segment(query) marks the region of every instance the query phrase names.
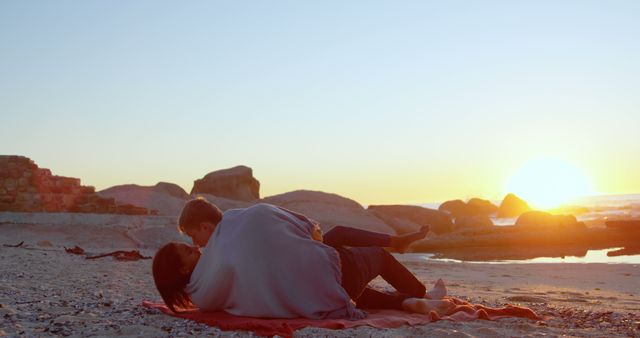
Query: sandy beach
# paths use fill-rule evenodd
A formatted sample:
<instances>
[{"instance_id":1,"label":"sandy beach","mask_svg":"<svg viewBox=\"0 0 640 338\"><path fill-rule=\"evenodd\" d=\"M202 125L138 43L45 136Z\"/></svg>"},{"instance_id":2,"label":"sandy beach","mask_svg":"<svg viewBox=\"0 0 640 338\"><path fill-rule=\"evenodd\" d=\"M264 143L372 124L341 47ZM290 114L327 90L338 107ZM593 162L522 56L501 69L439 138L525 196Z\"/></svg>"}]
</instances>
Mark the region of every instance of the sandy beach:
<instances>
[{"instance_id":1,"label":"sandy beach","mask_svg":"<svg viewBox=\"0 0 640 338\"><path fill-rule=\"evenodd\" d=\"M63 246L74 246L80 237L72 231L59 232L66 227L58 227L56 231L45 232L42 225L26 226L0 222L1 244L15 244L26 241L21 247L0 247L0 318L1 336L73 336L77 337L118 336L254 336L249 332L224 332L212 327L168 316L141 306L143 300L160 300L151 275L151 260L118 261L110 257L92 260L65 252ZM493 322L479 320L462 323L443 321L421 326L381 330L366 327L344 330L332 330L308 328L296 332L296 336L369 337L433 336L458 337L619 336L640 336L640 266L632 264L503 264L445 262L425 259L415 254L397 255L426 284L431 284L439 277L446 281L450 295L490 306L499 306L509 303L527 306L552 319L542 322L519 319L505 319ZM106 241L96 239L82 243L88 254L102 253L127 247L111 237ZM153 255L154 248L138 248L143 255ZM383 289L387 285L376 279L375 284ZM96 230L95 237L100 239L100 232Z\"/></svg>"}]
</instances>

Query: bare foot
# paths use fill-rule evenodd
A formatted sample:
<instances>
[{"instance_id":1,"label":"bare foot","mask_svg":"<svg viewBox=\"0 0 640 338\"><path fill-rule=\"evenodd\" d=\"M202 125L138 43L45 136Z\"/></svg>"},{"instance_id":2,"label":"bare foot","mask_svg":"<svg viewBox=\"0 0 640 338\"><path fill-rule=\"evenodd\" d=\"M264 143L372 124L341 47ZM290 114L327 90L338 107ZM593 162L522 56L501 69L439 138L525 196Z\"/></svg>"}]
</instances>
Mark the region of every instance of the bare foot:
<instances>
[{"instance_id":1,"label":"bare foot","mask_svg":"<svg viewBox=\"0 0 640 338\"><path fill-rule=\"evenodd\" d=\"M423 298L438 300L443 299L447 294L446 286L445 285L442 279L438 279L431 290L427 291L425 297Z\"/></svg>"},{"instance_id":2,"label":"bare foot","mask_svg":"<svg viewBox=\"0 0 640 338\"><path fill-rule=\"evenodd\" d=\"M390 247L394 248L397 252L401 253L405 253L409 246L414 242L421 239L425 238L429 230L429 225L424 226L418 231L398 236L392 236L391 239Z\"/></svg>"},{"instance_id":3,"label":"bare foot","mask_svg":"<svg viewBox=\"0 0 640 338\"><path fill-rule=\"evenodd\" d=\"M443 316L450 312L456 305L449 300L432 300L417 298L407 298L402 304L404 310L411 312L424 314L428 314L432 311L435 311L439 316Z\"/></svg>"}]
</instances>

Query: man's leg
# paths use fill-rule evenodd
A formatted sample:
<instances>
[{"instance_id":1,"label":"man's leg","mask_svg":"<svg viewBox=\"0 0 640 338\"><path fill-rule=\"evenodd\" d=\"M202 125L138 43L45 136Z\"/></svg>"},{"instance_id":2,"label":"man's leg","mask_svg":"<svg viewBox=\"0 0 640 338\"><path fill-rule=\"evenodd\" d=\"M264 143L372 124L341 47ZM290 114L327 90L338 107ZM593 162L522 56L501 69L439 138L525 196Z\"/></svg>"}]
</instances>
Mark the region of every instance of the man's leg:
<instances>
[{"instance_id":1,"label":"man's leg","mask_svg":"<svg viewBox=\"0 0 640 338\"><path fill-rule=\"evenodd\" d=\"M323 243L336 248L341 246L360 247L391 247L400 253L404 253L412 243L425 237L429 230L428 226L423 227L417 231L400 235L391 235L342 226L336 226L323 235Z\"/></svg>"},{"instance_id":2,"label":"man's leg","mask_svg":"<svg viewBox=\"0 0 640 338\"><path fill-rule=\"evenodd\" d=\"M376 277L380 276L391 285L406 298L410 297L421 298L425 296L426 290L425 286L403 265L384 249L376 247L356 248L346 248L342 247L337 249L340 254L342 266L342 285L353 300L358 301L365 291L368 283ZM367 291L367 297L361 301L365 302L372 297L371 292ZM386 305L389 308L396 308L389 298L387 299L390 303Z\"/></svg>"},{"instance_id":3,"label":"man's leg","mask_svg":"<svg viewBox=\"0 0 640 338\"><path fill-rule=\"evenodd\" d=\"M335 248L343 246L362 247L386 247L391 245L391 235L380 233L359 229L342 226L338 225L329 230L327 233L323 235L323 243Z\"/></svg>"}]
</instances>

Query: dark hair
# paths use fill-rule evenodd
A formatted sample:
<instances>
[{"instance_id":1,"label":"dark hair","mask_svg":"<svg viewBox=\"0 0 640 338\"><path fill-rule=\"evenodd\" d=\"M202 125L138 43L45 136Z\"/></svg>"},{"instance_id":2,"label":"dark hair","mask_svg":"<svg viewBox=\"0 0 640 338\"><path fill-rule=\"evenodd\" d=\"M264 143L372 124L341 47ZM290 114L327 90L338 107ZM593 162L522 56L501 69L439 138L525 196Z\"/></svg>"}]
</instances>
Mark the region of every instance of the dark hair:
<instances>
[{"instance_id":1,"label":"dark hair","mask_svg":"<svg viewBox=\"0 0 640 338\"><path fill-rule=\"evenodd\" d=\"M153 259L152 270L155 284L166 305L174 312L182 312L176 308L186 309L194 308L190 295L184 290L191 277L191 273L185 275L180 273L180 269L183 265L181 260L177 252L177 247L178 243L174 242L170 242L158 250Z\"/></svg>"},{"instance_id":2,"label":"dark hair","mask_svg":"<svg viewBox=\"0 0 640 338\"><path fill-rule=\"evenodd\" d=\"M202 198L197 198L186 203L182 211L179 221L179 228L181 232L185 232L185 228L188 228L196 226L203 222L209 222L216 226L222 218L222 213L219 208Z\"/></svg>"}]
</instances>

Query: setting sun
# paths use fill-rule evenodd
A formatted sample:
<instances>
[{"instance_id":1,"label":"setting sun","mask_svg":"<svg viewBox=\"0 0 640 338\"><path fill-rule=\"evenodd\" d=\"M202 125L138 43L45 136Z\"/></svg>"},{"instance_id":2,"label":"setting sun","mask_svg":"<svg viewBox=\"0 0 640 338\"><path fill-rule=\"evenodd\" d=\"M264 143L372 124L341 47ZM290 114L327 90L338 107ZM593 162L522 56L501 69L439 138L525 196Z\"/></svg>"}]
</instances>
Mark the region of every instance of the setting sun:
<instances>
[{"instance_id":1,"label":"setting sun","mask_svg":"<svg viewBox=\"0 0 640 338\"><path fill-rule=\"evenodd\" d=\"M519 196L531 204L534 208L551 209L569 201L574 198L592 193L590 181L582 171L568 161L559 158L547 157L542 157L528 162L515 172L508 180L506 186L506 192L512 192Z\"/></svg>"}]
</instances>

